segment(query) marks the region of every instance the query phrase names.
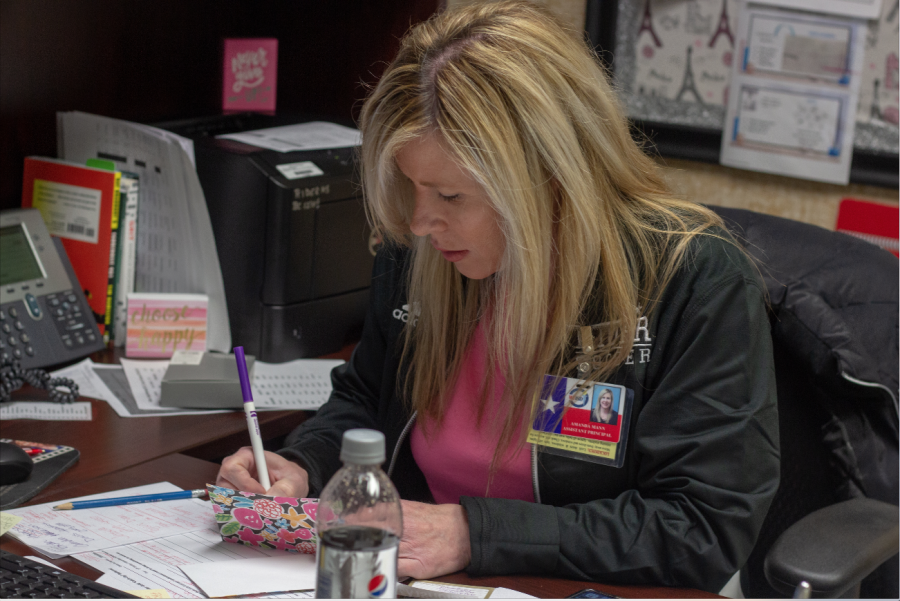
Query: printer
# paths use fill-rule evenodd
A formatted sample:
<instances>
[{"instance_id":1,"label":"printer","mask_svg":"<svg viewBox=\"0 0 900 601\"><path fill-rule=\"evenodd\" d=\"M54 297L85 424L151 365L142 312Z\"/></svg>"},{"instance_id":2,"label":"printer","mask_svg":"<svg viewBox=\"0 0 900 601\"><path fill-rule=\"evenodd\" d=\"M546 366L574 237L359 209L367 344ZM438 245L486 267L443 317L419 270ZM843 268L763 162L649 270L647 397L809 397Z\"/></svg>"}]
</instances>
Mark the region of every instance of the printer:
<instances>
[{"instance_id":1,"label":"printer","mask_svg":"<svg viewBox=\"0 0 900 601\"><path fill-rule=\"evenodd\" d=\"M245 352L265 362L281 362L335 352L359 336L367 307L372 268L378 240L366 220L358 176L355 147L288 152L273 151L227 139L216 139L215 135L289 124L255 116L225 116L160 125L193 140L198 176L205 195L222 270L233 346L244 346Z\"/></svg>"}]
</instances>

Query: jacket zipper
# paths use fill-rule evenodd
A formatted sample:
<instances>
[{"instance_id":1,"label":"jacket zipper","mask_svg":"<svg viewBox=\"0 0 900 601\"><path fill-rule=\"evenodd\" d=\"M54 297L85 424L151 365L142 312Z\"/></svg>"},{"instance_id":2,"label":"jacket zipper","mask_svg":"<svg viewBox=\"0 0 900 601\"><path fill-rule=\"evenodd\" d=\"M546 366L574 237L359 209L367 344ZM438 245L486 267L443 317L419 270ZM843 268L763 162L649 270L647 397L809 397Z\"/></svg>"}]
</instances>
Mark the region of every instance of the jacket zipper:
<instances>
[{"instance_id":1,"label":"jacket zipper","mask_svg":"<svg viewBox=\"0 0 900 601\"><path fill-rule=\"evenodd\" d=\"M879 388L886 392L891 400L895 413L900 420L900 407L898 407L898 401L897 399L889 388L879 383L873 383L860 380L851 376L845 372L841 372L841 376L846 380L861 386Z\"/></svg>"},{"instance_id":2,"label":"jacket zipper","mask_svg":"<svg viewBox=\"0 0 900 601\"><path fill-rule=\"evenodd\" d=\"M537 459L538 457L537 444L532 444L531 449L531 456L532 478L533 492L535 503L541 504L538 475L538 463Z\"/></svg>"},{"instance_id":3,"label":"jacket zipper","mask_svg":"<svg viewBox=\"0 0 900 601\"><path fill-rule=\"evenodd\" d=\"M414 424L417 415L417 411L414 412L406 425L400 435L393 451L387 474L389 478L391 477L400 448L409 432Z\"/></svg>"}]
</instances>

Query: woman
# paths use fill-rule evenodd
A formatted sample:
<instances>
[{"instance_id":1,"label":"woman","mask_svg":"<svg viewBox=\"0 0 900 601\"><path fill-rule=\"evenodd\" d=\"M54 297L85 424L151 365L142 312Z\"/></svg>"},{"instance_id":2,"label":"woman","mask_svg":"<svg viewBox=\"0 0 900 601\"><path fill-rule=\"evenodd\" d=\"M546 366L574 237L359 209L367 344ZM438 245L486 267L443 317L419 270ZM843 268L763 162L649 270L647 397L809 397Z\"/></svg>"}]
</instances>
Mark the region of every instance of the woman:
<instances>
[{"instance_id":1,"label":"woman","mask_svg":"<svg viewBox=\"0 0 900 601\"><path fill-rule=\"evenodd\" d=\"M596 404L591 413L591 421L596 423L609 424L613 425L617 424L618 417L618 413L613 410L613 394L611 390L607 388L601 391Z\"/></svg>"},{"instance_id":2,"label":"woman","mask_svg":"<svg viewBox=\"0 0 900 601\"><path fill-rule=\"evenodd\" d=\"M362 171L368 214L387 242L376 261L366 326L350 362L334 370L331 400L290 436L284 449L268 456L273 495L316 496L338 467L341 433L351 427L379 428L386 434L390 472L403 498L404 528L397 573L423 579L467 568L470 574L543 573L569 578L719 589L747 558L778 483L777 428L771 346L762 288L752 266L708 209L672 197L653 161L634 144L621 108L594 56L580 39L535 5L503 2L441 14L411 30L361 111ZM631 400L630 432L621 467L600 464L525 442L534 416L557 405L540 397L545 374L622 386ZM245 448L223 461L218 484L261 493L251 451Z\"/></svg>"}]
</instances>

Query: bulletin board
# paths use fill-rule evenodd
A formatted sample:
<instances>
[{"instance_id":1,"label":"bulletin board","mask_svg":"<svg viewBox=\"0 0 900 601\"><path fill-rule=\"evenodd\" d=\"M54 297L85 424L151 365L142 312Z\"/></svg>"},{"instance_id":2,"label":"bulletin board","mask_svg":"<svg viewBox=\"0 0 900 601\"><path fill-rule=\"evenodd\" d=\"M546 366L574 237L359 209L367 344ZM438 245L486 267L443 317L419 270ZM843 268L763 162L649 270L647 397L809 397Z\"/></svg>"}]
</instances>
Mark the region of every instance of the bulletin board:
<instances>
[{"instance_id":1,"label":"bulletin board","mask_svg":"<svg viewBox=\"0 0 900 601\"><path fill-rule=\"evenodd\" d=\"M740 2L736 0L587 0L586 34L610 70L629 117L647 134L662 155L717 163L735 45ZM849 181L897 188L898 182L898 42L899 0L883 0L880 19L869 20L866 38L866 50L854 138L854 156Z\"/></svg>"}]
</instances>

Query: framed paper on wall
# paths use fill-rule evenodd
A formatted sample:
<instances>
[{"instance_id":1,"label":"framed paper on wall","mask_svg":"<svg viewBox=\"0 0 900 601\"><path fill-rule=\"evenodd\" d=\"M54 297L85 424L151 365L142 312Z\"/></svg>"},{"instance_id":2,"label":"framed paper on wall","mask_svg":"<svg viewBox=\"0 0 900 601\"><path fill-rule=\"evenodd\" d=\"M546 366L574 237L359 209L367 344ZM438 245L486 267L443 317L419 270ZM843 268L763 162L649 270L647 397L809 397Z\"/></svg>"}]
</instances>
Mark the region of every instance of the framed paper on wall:
<instances>
[{"instance_id":1,"label":"framed paper on wall","mask_svg":"<svg viewBox=\"0 0 900 601\"><path fill-rule=\"evenodd\" d=\"M737 33L738 18L742 3L737 0L587 0L586 34L610 70L628 114L638 128L648 135L662 156L718 163ZM897 188L898 182L898 0L883 0L880 19L868 21L865 53L853 144L854 154L850 169L850 182Z\"/></svg>"}]
</instances>

